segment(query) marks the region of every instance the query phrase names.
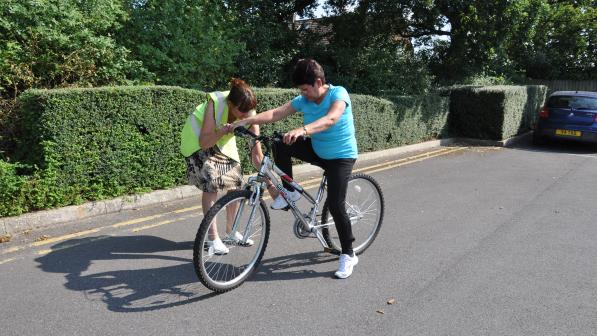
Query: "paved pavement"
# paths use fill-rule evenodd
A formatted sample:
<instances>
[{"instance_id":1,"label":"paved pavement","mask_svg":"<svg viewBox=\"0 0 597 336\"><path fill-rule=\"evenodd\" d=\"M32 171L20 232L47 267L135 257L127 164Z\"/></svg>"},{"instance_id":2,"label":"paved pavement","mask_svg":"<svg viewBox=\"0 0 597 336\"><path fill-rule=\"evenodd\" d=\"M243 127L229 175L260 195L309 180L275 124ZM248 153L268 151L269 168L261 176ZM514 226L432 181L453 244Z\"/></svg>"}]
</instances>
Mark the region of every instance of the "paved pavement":
<instances>
[{"instance_id":1,"label":"paved pavement","mask_svg":"<svg viewBox=\"0 0 597 336\"><path fill-rule=\"evenodd\" d=\"M523 144L510 148L466 147L439 155L385 163L367 169L382 185L386 198L386 217L379 238L362 256L353 276L346 280L331 279L338 259L322 252L315 239L297 240L291 233L292 218L288 212L273 212L270 242L259 270L247 283L227 294L215 295L198 283L190 261L190 247L200 218L196 197L88 218L70 224L34 231L0 247L0 323L3 335L129 335L142 333L149 335L304 335L308 334L343 335L597 335L597 241L596 209L597 151L594 147L559 144L539 149Z\"/></svg>"}]
</instances>

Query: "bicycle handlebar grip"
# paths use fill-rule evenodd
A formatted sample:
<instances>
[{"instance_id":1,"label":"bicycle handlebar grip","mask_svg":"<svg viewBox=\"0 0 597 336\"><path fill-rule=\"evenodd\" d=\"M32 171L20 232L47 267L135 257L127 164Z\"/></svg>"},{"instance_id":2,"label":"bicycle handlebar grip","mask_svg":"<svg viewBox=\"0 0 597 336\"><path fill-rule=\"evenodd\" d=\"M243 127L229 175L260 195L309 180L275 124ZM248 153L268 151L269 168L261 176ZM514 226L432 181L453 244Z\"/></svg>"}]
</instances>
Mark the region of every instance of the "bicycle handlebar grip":
<instances>
[{"instance_id":1,"label":"bicycle handlebar grip","mask_svg":"<svg viewBox=\"0 0 597 336\"><path fill-rule=\"evenodd\" d=\"M258 137L257 136L246 128L242 126L240 126L234 129L234 134L240 136L244 135L248 135L254 138Z\"/></svg>"},{"instance_id":2,"label":"bicycle handlebar grip","mask_svg":"<svg viewBox=\"0 0 597 336\"><path fill-rule=\"evenodd\" d=\"M284 136L284 134L280 132L276 131L274 131L273 134L272 139L277 142L282 141L282 140Z\"/></svg>"}]
</instances>

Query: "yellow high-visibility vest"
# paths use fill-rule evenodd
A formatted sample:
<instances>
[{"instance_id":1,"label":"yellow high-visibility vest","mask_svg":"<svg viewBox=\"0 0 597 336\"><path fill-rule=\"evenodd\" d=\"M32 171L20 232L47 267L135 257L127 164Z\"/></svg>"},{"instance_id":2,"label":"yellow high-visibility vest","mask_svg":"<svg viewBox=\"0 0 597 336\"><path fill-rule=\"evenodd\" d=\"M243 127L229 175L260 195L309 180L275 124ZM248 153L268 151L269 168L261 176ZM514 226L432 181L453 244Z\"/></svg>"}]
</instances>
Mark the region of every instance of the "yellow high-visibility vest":
<instances>
[{"instance_id":1,"label":"yellow high-visibility vest","mask_svg":"<svg viewBox=\"0 0 597 336\"><path fill-rule=\"evenodd\" d=\"M186 157L190 156L197 151L201 149L199 142L200 134L205 112L208 102L206 101L195 108L193 112L189 115L184 126L181 134L180 151ZM216 127L220 127L228 122L228 105L226 99L230 91L221 92L217 91L208 94L208 99L212 99L214 106L214 115L216 123ZM240 161L236 143L236 137L231 133L225 135L217 141L216 145L223 154L239 163ZM256 113L252 110L252 114Z\"/></svg>"}]
</instances>

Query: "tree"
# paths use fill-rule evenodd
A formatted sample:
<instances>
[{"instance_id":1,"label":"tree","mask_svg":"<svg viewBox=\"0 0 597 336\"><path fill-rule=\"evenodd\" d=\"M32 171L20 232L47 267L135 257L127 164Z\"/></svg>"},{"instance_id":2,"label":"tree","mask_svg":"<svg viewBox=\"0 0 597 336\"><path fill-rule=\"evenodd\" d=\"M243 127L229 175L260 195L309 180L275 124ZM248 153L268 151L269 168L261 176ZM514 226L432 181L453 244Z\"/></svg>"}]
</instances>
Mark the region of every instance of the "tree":
<instances>
[{"instance_id":1,"label":"tree","mask_svg":"<svg viewBox=\"0 0 597 336\"><path fill-rule=\"evenodd\" d=\"M317 5L317 0L284 0L280 1L248 0L229 0L225 2L236 17L235 27L239 30L239 43L246 43L245 53L239 56L236 61L238 74L255 86L289 86L289 81L288 73L292 64L297 58L301 43L299 34L292 25L295 16L311 16Z\"/></svg>"},{"instance_id":2,"label":"tree","mask_svg":"<svg viewBox=\"0 0 597 336\"><path fill-rule=\"evenodd\" d=\"M568 1L540 0L531 2L529 13L530 21L535 23L533 27L518 29L508 48L515 63L528 77L550 79L564 78L571 79L593 79L597 77L597 71L595 66L597 51L596 47L597 43L597 1L592 0Z\"/></svg>"},{"instance_id":3,"label":"tree","mask_svg":"<svg viewBox=\"0 0 597 336\"><path fill-rule=\"evenodd\" d=\"M405 38L413 38L423 45L433 73L442 80L457 81L472 75L484 74L492 76L526 76L550 78L595 78L596 12L597 4L595 0L497 0L493 1L471 0L327 0L326 4L332 14L341 15L352 13L356 16L353 40L358 40L357 36L362 36L362 30L369 31L368 35L400 35ZM448 39L436 39L443 36Z\"/></svg>"},{"instance_id":4,"label":"tree","mask_svg":"<svg viewBox=\"0 0 597 336\"><path fill-rule=\"evenodd\" d=\"M235 19L221 1L206 0L129 0L127 9L130 19L117 36L119 42L131 50L134 57L142 61L145 66L156 75L156 83L170 85L178 85L198 88L204 90L212 90L224 86L235 71L235 59L245 51L245 42L238 42L238 29L234 26Z\"/></svg>"},{"instance_id":5,"label":"tree","mask_svg":"<svg viewBox=\"0 0 597 336\"><path fill-rule=\"evenodd\" d=\"M5 0L0 3L0 89L6 96L15 97L24 90L31 87L51 88L77 85L82 86L126 83L149 76L140 63L131 58L128 50L116 43L112 36L120 27L126 15L119 0L78 1L74 0Z\"/></svg>"},{"instance_id":6,"label":"tree","mask_svg":"<svg viewBox=\"0 0 597 336\"><path fill-rule=\"evenodd\" d=\"M427 70L427 65L415 55L409 37L404 37L408 32L407 7L400 2L390 1L366 1L332 0L325 3L329 17L320 19L321 24L331 29L323 36L311 35L306 38L312 43L305 42L300 56L316 55L326 70L326 77L330 82L346 86L352 92L380 95L385 93L400 94L423 94L429 87L432 78ZM320 40L324 43L314 43Z\"/></svg>"}]
</instances>

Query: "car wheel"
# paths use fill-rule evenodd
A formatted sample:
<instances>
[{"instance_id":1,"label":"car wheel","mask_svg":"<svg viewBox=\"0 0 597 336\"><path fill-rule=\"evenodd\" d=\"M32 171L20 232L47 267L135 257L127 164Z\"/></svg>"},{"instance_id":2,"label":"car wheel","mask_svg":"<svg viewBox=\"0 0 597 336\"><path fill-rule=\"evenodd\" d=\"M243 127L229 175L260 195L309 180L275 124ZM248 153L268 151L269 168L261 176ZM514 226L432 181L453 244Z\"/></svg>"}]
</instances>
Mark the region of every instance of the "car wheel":
<instances>
[{"instance_id":1,"label":"car wheel","mask_svg":"<svg viewBox=\"0 0 597 336\"><path fill-rule=\"evenodd\" d=\"M532 140L533 144L538 146L545 145L547 142L547 138L541 135L540 134L537 130L534 130L533 133Z\"/></svg>"}]
</instances>

